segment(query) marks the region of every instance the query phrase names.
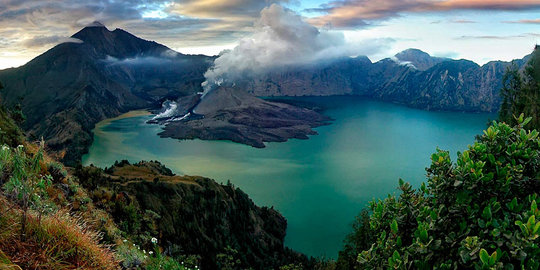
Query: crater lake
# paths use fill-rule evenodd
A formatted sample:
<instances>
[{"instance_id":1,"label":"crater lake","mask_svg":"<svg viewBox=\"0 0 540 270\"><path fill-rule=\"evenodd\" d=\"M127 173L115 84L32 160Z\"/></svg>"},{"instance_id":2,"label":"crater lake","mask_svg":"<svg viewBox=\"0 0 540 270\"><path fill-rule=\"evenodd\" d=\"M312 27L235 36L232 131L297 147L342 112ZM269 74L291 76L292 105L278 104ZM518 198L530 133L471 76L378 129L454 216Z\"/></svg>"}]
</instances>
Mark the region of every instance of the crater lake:
<instances>
[{"instance_id":1,"label":"crater lake","mask_svg":"<svg viewBox=\"0 0 540 270\"><path fill-rule=\"evenodd\" d=\"M158 160L178 174L205 176L224 183L230 181L245 192L260 206L272 206L285 216L288 222L286 246L309 255L336 258L355 216L373 199L384 198L387 194L396 192L399 178L409 182L417 189L425 179L425 169L430 163L430 155L438 148L451 151L453 162L457 152L465 149L496 115L453 112L435 112L419 110L388 103L379 102L357 97L307 97L292 99L296 102L306 102L324 109L323 113L335 119L331 125L316 128L318 135L312 136L307 140L292 140L282 143L267 143L267 148L259 149L229 141L176 140L157 136L161 129L158 125L145 124L152 116L146 113L136 112L100 122L94 130L94 141L88 153L83 158L83 165L110 166L117 160L125 159L135 163L141 160Z\"/></svg>"}]
</instances>

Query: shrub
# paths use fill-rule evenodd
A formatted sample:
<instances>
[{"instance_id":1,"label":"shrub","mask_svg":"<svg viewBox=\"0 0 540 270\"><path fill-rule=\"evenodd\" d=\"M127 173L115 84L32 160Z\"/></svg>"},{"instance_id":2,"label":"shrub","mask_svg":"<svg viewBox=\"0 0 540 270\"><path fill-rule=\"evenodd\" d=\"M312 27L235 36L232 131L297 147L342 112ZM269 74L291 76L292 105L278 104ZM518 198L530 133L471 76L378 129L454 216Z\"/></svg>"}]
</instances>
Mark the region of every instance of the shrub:
<instances>
[{"instance_id":1,"label":"shrub","mask_svg":"<svg viewBox=\"0 0 540 270\"><path fill-rule=\"evenodd\" d=\"M540 214L537 204L540 200L537 194L540 186L540 141L538 131L527 131L523 127L531 119L523 119L523 115L517 119L518 123L515 127L495 122L463 153L458 153L457 163L451 163L449 152L439 150L431 156L432 164L427 170L427 185L423 184L419 190L413 190L409 184L400 180L399 188L402 192L399 197L389 196L385 199L371 202L369 224L364 223L354 231L372 231L374 239L358 256L358 268L364 269L538 269L540 265Z\"/></svg>"},{"instance_id":2,"label":"shrub","mask_svg":"<svg viewBox=\"0 0 540 270\"><path fill-rule=\"evenodd\" d=\"M0 157L3 163L2 170L9 170L9 179L4 186L8 196L12 198L22 209L21 222L21 238L25 238L26 228L27 211L31 208L40 212L39 218L43 212L52 206L45 199L48 195L46 191L47 187L51 185L51 179L50 175L45 175L41 174L41 163L43 160L43 141L37 153L32 157L27 156L23 146L19 146L13 150L7 146L0 149Z\"/></svg>"},{"instance_id":3,"label":"shrub","mask_svg":"<svg viewBox=\"0 0 540 270\"><path fill-rule=\"evenodd\" d=\"M66 170L63 165L58 162L52 162L47 165L47 169L49 173L55 181L56 182L57 182L67 177L68 174Z\"/></svg>"}]
</instances>

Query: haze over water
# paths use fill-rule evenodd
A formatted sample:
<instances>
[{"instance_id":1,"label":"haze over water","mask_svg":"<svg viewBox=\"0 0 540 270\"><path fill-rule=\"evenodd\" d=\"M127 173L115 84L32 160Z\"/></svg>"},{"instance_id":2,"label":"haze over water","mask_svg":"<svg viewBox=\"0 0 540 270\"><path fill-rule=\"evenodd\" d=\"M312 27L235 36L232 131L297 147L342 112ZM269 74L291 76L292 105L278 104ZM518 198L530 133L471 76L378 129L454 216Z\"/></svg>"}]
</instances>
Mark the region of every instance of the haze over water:
<instances>
[{"instance_id":1,"label":"haze over water","mask_svg":"<svg viewBox=\"0 0 540 270\"><path fill-rule=\"evenodd\" d=\"M144 124L151 116L147 115L102 122L96 126L94 141L87 155L83 157L83 165L110 166L117 160L126 159L132 162L143 160L159 160L178 174L202 175L224 183L228 180L248 194L260 206L273 206L287 218L288 224L286 245L298 251L315 256L336 257L346 234L351 231L350 224L363 207L373 198L382 198L396 190L398 179L402 178L417 187L425 180L425 169L430 163L430 156L437 147L452 151L452 161L456 160L456 152L464 150L485 127L489 119L494 119L495 115L448 112L430 112L353 97L327 97L323 98L299 98L306 101L315 102L326 108L323 113L335 119L332 125L317 128L319 135L311 136L309 140L291 140L285 143L269 143L264 150L226 141L182 141L158 138L159 126Z\"/></svg>"}]
</instances>

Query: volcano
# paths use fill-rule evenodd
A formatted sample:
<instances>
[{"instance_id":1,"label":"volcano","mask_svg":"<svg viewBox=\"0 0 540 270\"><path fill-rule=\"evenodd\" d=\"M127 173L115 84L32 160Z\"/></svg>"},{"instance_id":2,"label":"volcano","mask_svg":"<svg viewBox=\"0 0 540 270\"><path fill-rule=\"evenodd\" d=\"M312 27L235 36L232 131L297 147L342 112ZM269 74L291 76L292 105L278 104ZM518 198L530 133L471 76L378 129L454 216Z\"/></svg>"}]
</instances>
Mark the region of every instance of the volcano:
<instances>
[{"instance_id":1,"label":"volcano","mask_svg":"<svg viewBox=\"0 0 540 270\"><path fill-rule=\"evenodd\" d=\"M302 139L308 139L308 135L314 135L318 133L313 128L329 124L332 119L310 109L298 107L283 103L264 100L256 97L237 87L221 86L206 94L192 109L196 117L189 117L176 121L167 122L160 136L181 139L228 140L253 146L259 148L265 147L265 142L284 142L291 138ZM179 100L177 104L188 104L193 105L191 96ZM176 115L191 113L187 107L178 106L180 111Z\"/></svg>"}]
</instances>

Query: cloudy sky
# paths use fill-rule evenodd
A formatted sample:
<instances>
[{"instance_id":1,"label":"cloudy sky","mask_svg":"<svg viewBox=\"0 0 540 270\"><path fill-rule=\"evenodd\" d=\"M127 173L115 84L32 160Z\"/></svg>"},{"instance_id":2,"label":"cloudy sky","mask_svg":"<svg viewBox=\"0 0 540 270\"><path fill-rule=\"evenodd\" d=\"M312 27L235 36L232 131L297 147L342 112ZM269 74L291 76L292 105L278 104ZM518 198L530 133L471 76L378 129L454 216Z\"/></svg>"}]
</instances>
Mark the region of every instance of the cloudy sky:
<instances>
[{"instance_id":1,"label":"cloudy sky","mask_svg":"<svg viewBox=\"0 0 540 270\"><path fill-rule=\"evenodd\" d=\"M274 4L278 4L301 16L303 20L324 31L342 33L349 47L376 46L365 52L373 60L378 60L408 48L419 48L433 55L469 59L481 64L491 60L509 60L522 57L531 52L535 44L540 43L540 0L171 0L102 0L86 1L64 0L0 0L0 69L22 65L57 44L66 40L81 28L97 19L110 29L121 28L145 39L154 40L180 52L189 53L218 54L221 50L235 47L239 41L252 34L264 8ZM370 45L371 40L378 43Z\"/></svg>"}]
</instances>

